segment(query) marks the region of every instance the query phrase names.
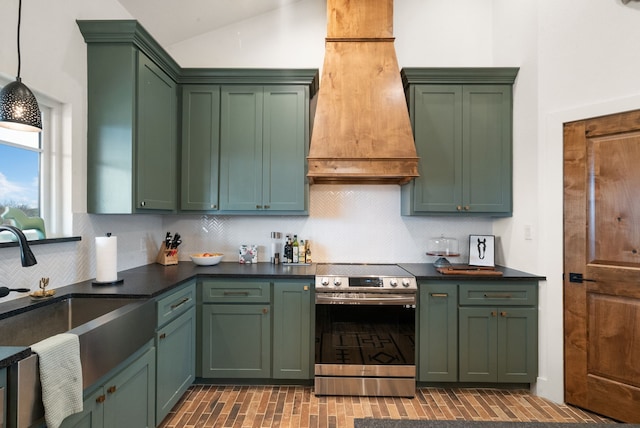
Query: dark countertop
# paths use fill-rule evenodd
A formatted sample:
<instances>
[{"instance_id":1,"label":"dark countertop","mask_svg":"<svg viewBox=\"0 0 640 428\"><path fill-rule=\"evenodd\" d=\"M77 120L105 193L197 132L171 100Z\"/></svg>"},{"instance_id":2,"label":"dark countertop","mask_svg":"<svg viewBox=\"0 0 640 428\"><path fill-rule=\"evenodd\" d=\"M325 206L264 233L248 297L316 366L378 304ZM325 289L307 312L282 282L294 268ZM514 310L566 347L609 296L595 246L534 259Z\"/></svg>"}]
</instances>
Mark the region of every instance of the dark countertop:
<instances>
[{"instance_id":1,"label":"dark countertop","mask_svg":"<svg viewBox=\"0 0 640 428\"><path fill-rule=\"evenodd\" d=\"M171 289L179 286L195 277L230 278L236 278L240 277L251 278L269 277L275 279L306 279L313 281L315 274L315 265L303 266L295 266L273 265L269 263L247 264L242 264L235 262L224 262L214 266L198 266L191 262L186 261L173 265L165 266L155 263L119 272L118 278L123 279L123 283L115 285L92 285L93 279L58 288L54 297L50 299L34 301L27 296L0 303L0 319L23 312L38 306L43 306L54 300L61 300L67 296L82 297L90 296L95 298L116 296L135 299L144 298L153 298L162 294ZM0 346L0 369L8 366L31 354L30 348Z\"/></svg>"},{"instance_id":2,"label":"dark countertop","mask_svg":"<svg viewBox=\"0 0 640 428\"><path fill-rule=\"evenodd\" d=\"M201 278L248 278L303 279L313 281L316 273L316 264L305 266L297 266L273 265L269 263L245 264L234 262L225 262L212 266L198 266L191 262L184 261L174 265L165 266L155 263L119 272L118 279L123 279L123 283L115 285L95 285L89 280L58 288L54 298L43 301L34 301L28 296L0 303L0 319L23 312L38 306L42 306L53 300L61 300L66 296L85 297L90 296L95 298L116 296L135 299L144 298L153 298L181 285L197 276ZM500 277L495 277L460 275L444 275L437 272L432 264L412 263L401 263L400 266L414 275L419 280L504 280L545 280L543 277L503 267L498 267L504 274ZM0 368L6 367L30 354L30 348L0 346Z\"/></svg>"},{"instance_id":3,"label":"dark countertop","mask_svg":"<svg viewBox=\"0 0 640 428\"><path fill-rule=\"evenodd\" d=\"M535 275L501 266L496 266L496 270L502 271L503 276L461 275L444 275L438 272L433 264L413 263L401 263L398 265L415 276L417 280L452 280L456 281L467 280L489 280L493 281L508 280L546 280L544 276Z\"/></svg>"}]
</instances>

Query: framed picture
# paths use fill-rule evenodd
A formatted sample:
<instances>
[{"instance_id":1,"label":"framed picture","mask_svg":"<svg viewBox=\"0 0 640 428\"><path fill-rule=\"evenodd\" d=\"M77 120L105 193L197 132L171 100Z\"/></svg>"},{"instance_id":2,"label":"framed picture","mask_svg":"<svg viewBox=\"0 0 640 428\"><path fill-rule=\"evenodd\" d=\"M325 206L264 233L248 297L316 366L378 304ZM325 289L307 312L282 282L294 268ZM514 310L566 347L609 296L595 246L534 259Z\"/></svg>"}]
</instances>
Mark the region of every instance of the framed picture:
<instances>
[{"instance_id":1,"label":"framed picture","mask_svg":"<svg viewBox=\"0 0 640 428\"><path fill-rule=\"evenodd\" d=\"M494 267L495 265L495 235L470 235L469 240L469 265L473 266Z\"/></svg>"}]
</instances>

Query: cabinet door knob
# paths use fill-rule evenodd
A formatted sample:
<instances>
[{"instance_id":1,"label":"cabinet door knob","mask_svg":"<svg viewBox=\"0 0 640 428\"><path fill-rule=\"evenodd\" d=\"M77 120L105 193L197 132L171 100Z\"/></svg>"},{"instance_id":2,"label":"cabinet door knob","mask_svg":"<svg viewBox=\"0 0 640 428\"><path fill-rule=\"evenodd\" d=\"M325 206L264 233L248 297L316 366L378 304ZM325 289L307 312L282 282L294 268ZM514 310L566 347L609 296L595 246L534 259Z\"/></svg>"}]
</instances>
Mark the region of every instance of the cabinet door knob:
<instances>
[{"instance_id":1,"label":"cabinet door knob","mask_svg":"<svg viewBox=\"0 0 640 428\"><path fill-rule=\"evenodd\" d=\"M96 398L96 403L103 403L106 399L105 395L101 395Z\"/></svg>"},{"instance_id":2,"label":"cabinet door knob","mask_svg":"<svg viewBox=\"0 0 640 428\"><path fill-rule=\"evenodd\" d=\"M462 211L462 206L459 205L456 207L457 211Z\"/></svg>"},{"instance_id":3,"label":"cabinet door knob","mask_svg":"<svg viewBox=\"0 0 640 428\"><path fill-rule=\"evenodd\" d=\"M141 201L140 204L141 207L144 207L146 205L145 201Z\"/></svg>"},{"instance_id":4,"label":"cabinet door knob","mask_svg":"<svg viewBox=\"0 0 640 428\"><path fill-rule=\"evenodd\" d=\"M212 204L211 207L213 209L217 209L217 205L216 204Z\"/></svg>"},{"instance_id":5,"label":"cabinet door knob","mask_svg":"<svg viewBox=\"0 0 640 428\"><path fill-rule=\"evenodd\" d=\"M263 314L267 314L269 312L268 308L263 308L262 311Z\"/></svg>"},{"instance_id":6,"label":"cabinet door knob","mask_svg":"<svg viewBox=\"0 0 640 428\"><path fill-rule=\"evenodd\" d=\"M116 392L117 388L115 385L111 385L113 386L108 387L107 392L110 394L112 394Z\"/></svg>"},{"instance_id":7,"label":"cabinet door knob","mask_svg":"<svg viewBox=\"0 0 640 428\"><path fill-rule=\"evenodd\" d=\"M260 205L256 205L256 209L262 209L262 206Z\"/></svg>"},{"instance_id":8,"label":"cabinet door knob","mask_svg":"<svg viewBox=\"0 0 640 428\"><path fill-rule=\"evenodd\" d=\"M270 207L270 205L265 205L264 207L265 209L269 209Z\"/></svg>"},{"instance_id":9,"label":"cabinet door knob","mask_svg":"<svg viewBox=\"0 0 640 428\"><path fill-rule=\"evenodd\" d=\"M466 205L464 208L465 211L469 211L470 210L470 206Z\"/></svg>"},{"instance_id":10,"label":"cabinet door knob","mask_svg":"<svg viewBox=\"0 0 640 428\"><path fill-rule=\"evenodd\" d=\"M492 317L496 317L497 316L497 312L495 311L491 311L491 315Z\"/></svg>"},{"instance_id":11,"label":"cabinet door knob","mask_svg":"<svg viewBox=\"0 0 640 428\"><path fill-rule=\"evenodd\" d=\"M500 313L501 317L505 317L507 316L507 312L505 311L501 311Z\"/></svg>"},{"instance_id":12,"label":"cabinet door knob","mask_svg":"<svg viewBox=\"0 0 640 428\"><path fill-rule=\"evenodd\" d=\"M161 339L161 340L166 338L166 333L162 333L161 335L160 333L159 339Z\"/></svg>"}]
</instances>

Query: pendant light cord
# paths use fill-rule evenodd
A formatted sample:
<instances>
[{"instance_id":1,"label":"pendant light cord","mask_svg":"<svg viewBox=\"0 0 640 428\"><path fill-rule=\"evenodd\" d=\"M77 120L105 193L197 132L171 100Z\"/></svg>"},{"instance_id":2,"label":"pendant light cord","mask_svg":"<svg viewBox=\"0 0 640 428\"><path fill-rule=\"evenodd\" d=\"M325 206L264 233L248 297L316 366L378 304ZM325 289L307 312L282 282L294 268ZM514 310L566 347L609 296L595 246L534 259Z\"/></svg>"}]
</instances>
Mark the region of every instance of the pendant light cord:
<instances>
[{"instance_id":1,"label":"pendant light cord","mask_svg":"<svg viewBox=\"0 0 640 428\"><path fill-rule=\"evenodd\" d=\"M17 31L17 46L18 62L17 75L16 79L17 81L21 81L20 75L21 69L21 62L20 41L20 36L21 16L21 12L22 0L19 0L18 18Z\"/></svg>"}]
</instances>

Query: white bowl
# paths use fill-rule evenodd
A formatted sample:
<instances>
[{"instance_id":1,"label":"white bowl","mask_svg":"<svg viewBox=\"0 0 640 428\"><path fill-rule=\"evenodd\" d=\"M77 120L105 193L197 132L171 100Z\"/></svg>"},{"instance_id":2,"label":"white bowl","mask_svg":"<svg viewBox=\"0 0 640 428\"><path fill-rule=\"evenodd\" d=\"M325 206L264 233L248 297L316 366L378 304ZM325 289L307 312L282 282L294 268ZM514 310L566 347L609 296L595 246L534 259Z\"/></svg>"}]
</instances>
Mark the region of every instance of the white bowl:
<instances>
[{"instance_id":1,"label":"white bowl","mask_svg":"<svg viewBox=\"0 0 640 428\"><path fill-rule=\"evenodd\" d=\"M190 256L193 262L197 265L208 266L217 264L221 261L223 257L223 253L208 253L201 253L191 254Z\"/></svg>"}]
</instances>

